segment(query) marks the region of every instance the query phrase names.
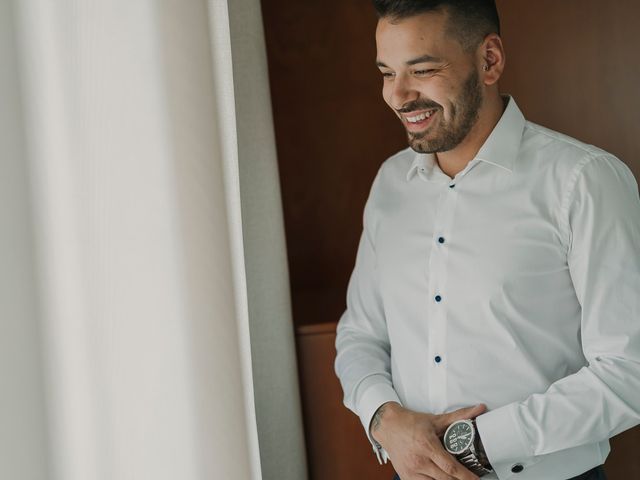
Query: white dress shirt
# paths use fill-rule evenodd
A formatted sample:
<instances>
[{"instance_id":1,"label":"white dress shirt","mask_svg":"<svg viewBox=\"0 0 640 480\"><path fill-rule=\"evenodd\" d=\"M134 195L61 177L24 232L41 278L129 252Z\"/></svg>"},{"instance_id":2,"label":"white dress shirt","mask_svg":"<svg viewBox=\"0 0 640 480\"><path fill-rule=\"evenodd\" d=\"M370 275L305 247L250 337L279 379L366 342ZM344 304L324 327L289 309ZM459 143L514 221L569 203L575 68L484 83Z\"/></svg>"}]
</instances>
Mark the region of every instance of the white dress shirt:
<instances>
[{"instance_id":1,"label":"white dress shirt","mask_svg":"<svg viewBox=\"0 0 640 480\"><path fill-rule=\"evenodd\" d=\"M347 308L337 326L335 370L344 390L344 404L359 416L366 432L377 408L387 401L395 401L412 410L439 414L484 402L489 410L477 418L478 431L495 472L483 479L565 480L604 462L610 450L609 438L640 423L640 202L637 183L628 167L610 153L527 121L511 96L507 108L475 158L452 179L441 170L434 156L406 149L387 159L378 171L363 213L364 227L347 293Z\"/></svg>"}]
</instances>

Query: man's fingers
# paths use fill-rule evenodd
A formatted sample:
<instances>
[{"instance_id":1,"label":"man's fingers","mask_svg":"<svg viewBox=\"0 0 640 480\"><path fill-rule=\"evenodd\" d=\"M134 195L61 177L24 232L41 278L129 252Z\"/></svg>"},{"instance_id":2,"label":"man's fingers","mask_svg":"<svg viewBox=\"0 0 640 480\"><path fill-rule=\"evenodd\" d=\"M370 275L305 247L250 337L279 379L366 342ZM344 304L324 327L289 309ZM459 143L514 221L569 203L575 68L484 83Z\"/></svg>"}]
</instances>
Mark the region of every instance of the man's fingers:
<instances>
[{"instance_id":1,"label":"man's fingers","mask_svg":"<svg viewBox=\"0 0 640 480\"><path fill-rule=\"evenodd\" d=\"M405 480L405 478L409 480L459 480L447 474L442 471L436 464L429 460L429 463L419 468L410 475L408 474L405 476L400 476L401 480Z\"/></svg>"},{"instance_id":2,"label":"man's fingers","mask_svg":"<svg viewBox=\"0 0 640 480\"><path fill-rule=\"evenodd\" d=\"M486 411L486 406L483 404L479 404L474 406L463 408L450 412L444 415L449 421L449 424L454 422L458 420L472 418L477 416Z\"/></svg>"},{"instance_id":3,"label":"man's fingers","mask_svg":"<svg viewBox=\"0 0 640 480\"><path fill-rule=\"evenodd\" d=\"M434 449L431 459L443 472L457 480L477 480L480 478L474 474L457 461L454 457L447 452L442 447Z\"/></svg>"},{"instance_id":4,"label":"man's fingers","mask_svg":"<svg viewBox=\"0 0 640 480\"><path fill-rule=\"evenodd\" d=\"M458 480L457 478L445 472L432 460L426 468L425 466L424 472L427 476L432 478L435 480Z\"/></svg>"},{"instance_id":5,"label":"man's fingers","mask_svg":"<svg viewBox=\"0 0 640 480\"><path fill-rule=\"evenodd\" d=\"M398 471L398 475L400 479L401 480L438 480L426 474L417 472L416 472L412 474L406 473L401 475Z\"/></svg>"},{"instance_id":6,"label":"man's fingers","mask_svg":"<svg viewBox=\"0 0 640 480\"><path fill-rule=\"evenodd\" d=\"M444 414L434 416L434 422L437 432L440 436L449 425L458 420L474 418L487 410L486 405L482 404L479 404L474 406L463 408Z\"/></svg>"}]
</instances>

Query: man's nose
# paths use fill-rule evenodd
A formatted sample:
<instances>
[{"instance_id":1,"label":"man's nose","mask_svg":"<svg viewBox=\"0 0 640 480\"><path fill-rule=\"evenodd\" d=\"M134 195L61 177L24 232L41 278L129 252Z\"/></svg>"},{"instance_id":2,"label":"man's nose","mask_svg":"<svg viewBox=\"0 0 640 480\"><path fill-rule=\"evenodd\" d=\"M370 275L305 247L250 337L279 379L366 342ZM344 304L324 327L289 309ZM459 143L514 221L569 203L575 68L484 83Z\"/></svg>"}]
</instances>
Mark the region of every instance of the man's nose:
<instances>
[{"instance_id":1,"label":"man's nose","mask_svg":"<svg viewBox=\"0 0 640 480\"><path fill-rule=\"evenodd\" d=\"M419 96L419 92L417 92L408 78L404 76L397 76L394 80L390 98L390 104L394 109L399 110L403 108L407 104L416 100Z\"/></svg>"}]
</instances>

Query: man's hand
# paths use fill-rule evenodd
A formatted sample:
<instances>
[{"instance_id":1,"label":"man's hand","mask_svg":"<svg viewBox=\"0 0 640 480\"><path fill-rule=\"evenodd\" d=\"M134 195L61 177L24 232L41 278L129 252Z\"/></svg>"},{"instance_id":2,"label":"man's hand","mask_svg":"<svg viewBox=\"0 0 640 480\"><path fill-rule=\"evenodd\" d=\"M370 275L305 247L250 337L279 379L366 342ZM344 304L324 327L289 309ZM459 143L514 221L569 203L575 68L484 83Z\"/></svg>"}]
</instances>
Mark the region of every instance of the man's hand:
<instances>
[{"instance_id":1,"label":"man's hand","mask_svg":"<svg viewBox=\"0 0 640 480\"><path fill-rule=\"evenodd\" d=\"M474 418L487 410L486 406L482 404L439 415L420 413L409 410L394 402L387 402L379 408L372 420L370 430L373 437L387 452L396 471L402 480L478 480L477 476L467 469L445 450L440 439L450 424L458 420Z\"/></svg>"}]
</instances>

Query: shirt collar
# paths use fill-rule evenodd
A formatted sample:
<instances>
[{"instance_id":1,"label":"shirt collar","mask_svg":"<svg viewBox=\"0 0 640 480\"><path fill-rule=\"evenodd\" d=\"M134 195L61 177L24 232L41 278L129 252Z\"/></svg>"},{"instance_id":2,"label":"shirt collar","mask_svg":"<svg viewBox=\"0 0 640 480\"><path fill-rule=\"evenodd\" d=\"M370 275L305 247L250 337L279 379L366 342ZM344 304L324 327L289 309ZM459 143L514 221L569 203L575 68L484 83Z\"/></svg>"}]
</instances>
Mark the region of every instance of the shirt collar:
<instances>
[{"instance_id":1,"label":"shirt collar","mask_svg":"<svg viewBox=\"0 0 640 480\"><path fill-rule=\"evenodd\" d=\"M526 120L513 98L509 94L502 97L508 100L507 106L500 119L474 159L488 163L511 172L517 157ZM448 177L438 167L435 154L427 154L417 153L410 167L406 177L409 182L419 170L422 178L428 181L434 181L440 176Z\"/></svg>"}]
</instances>

